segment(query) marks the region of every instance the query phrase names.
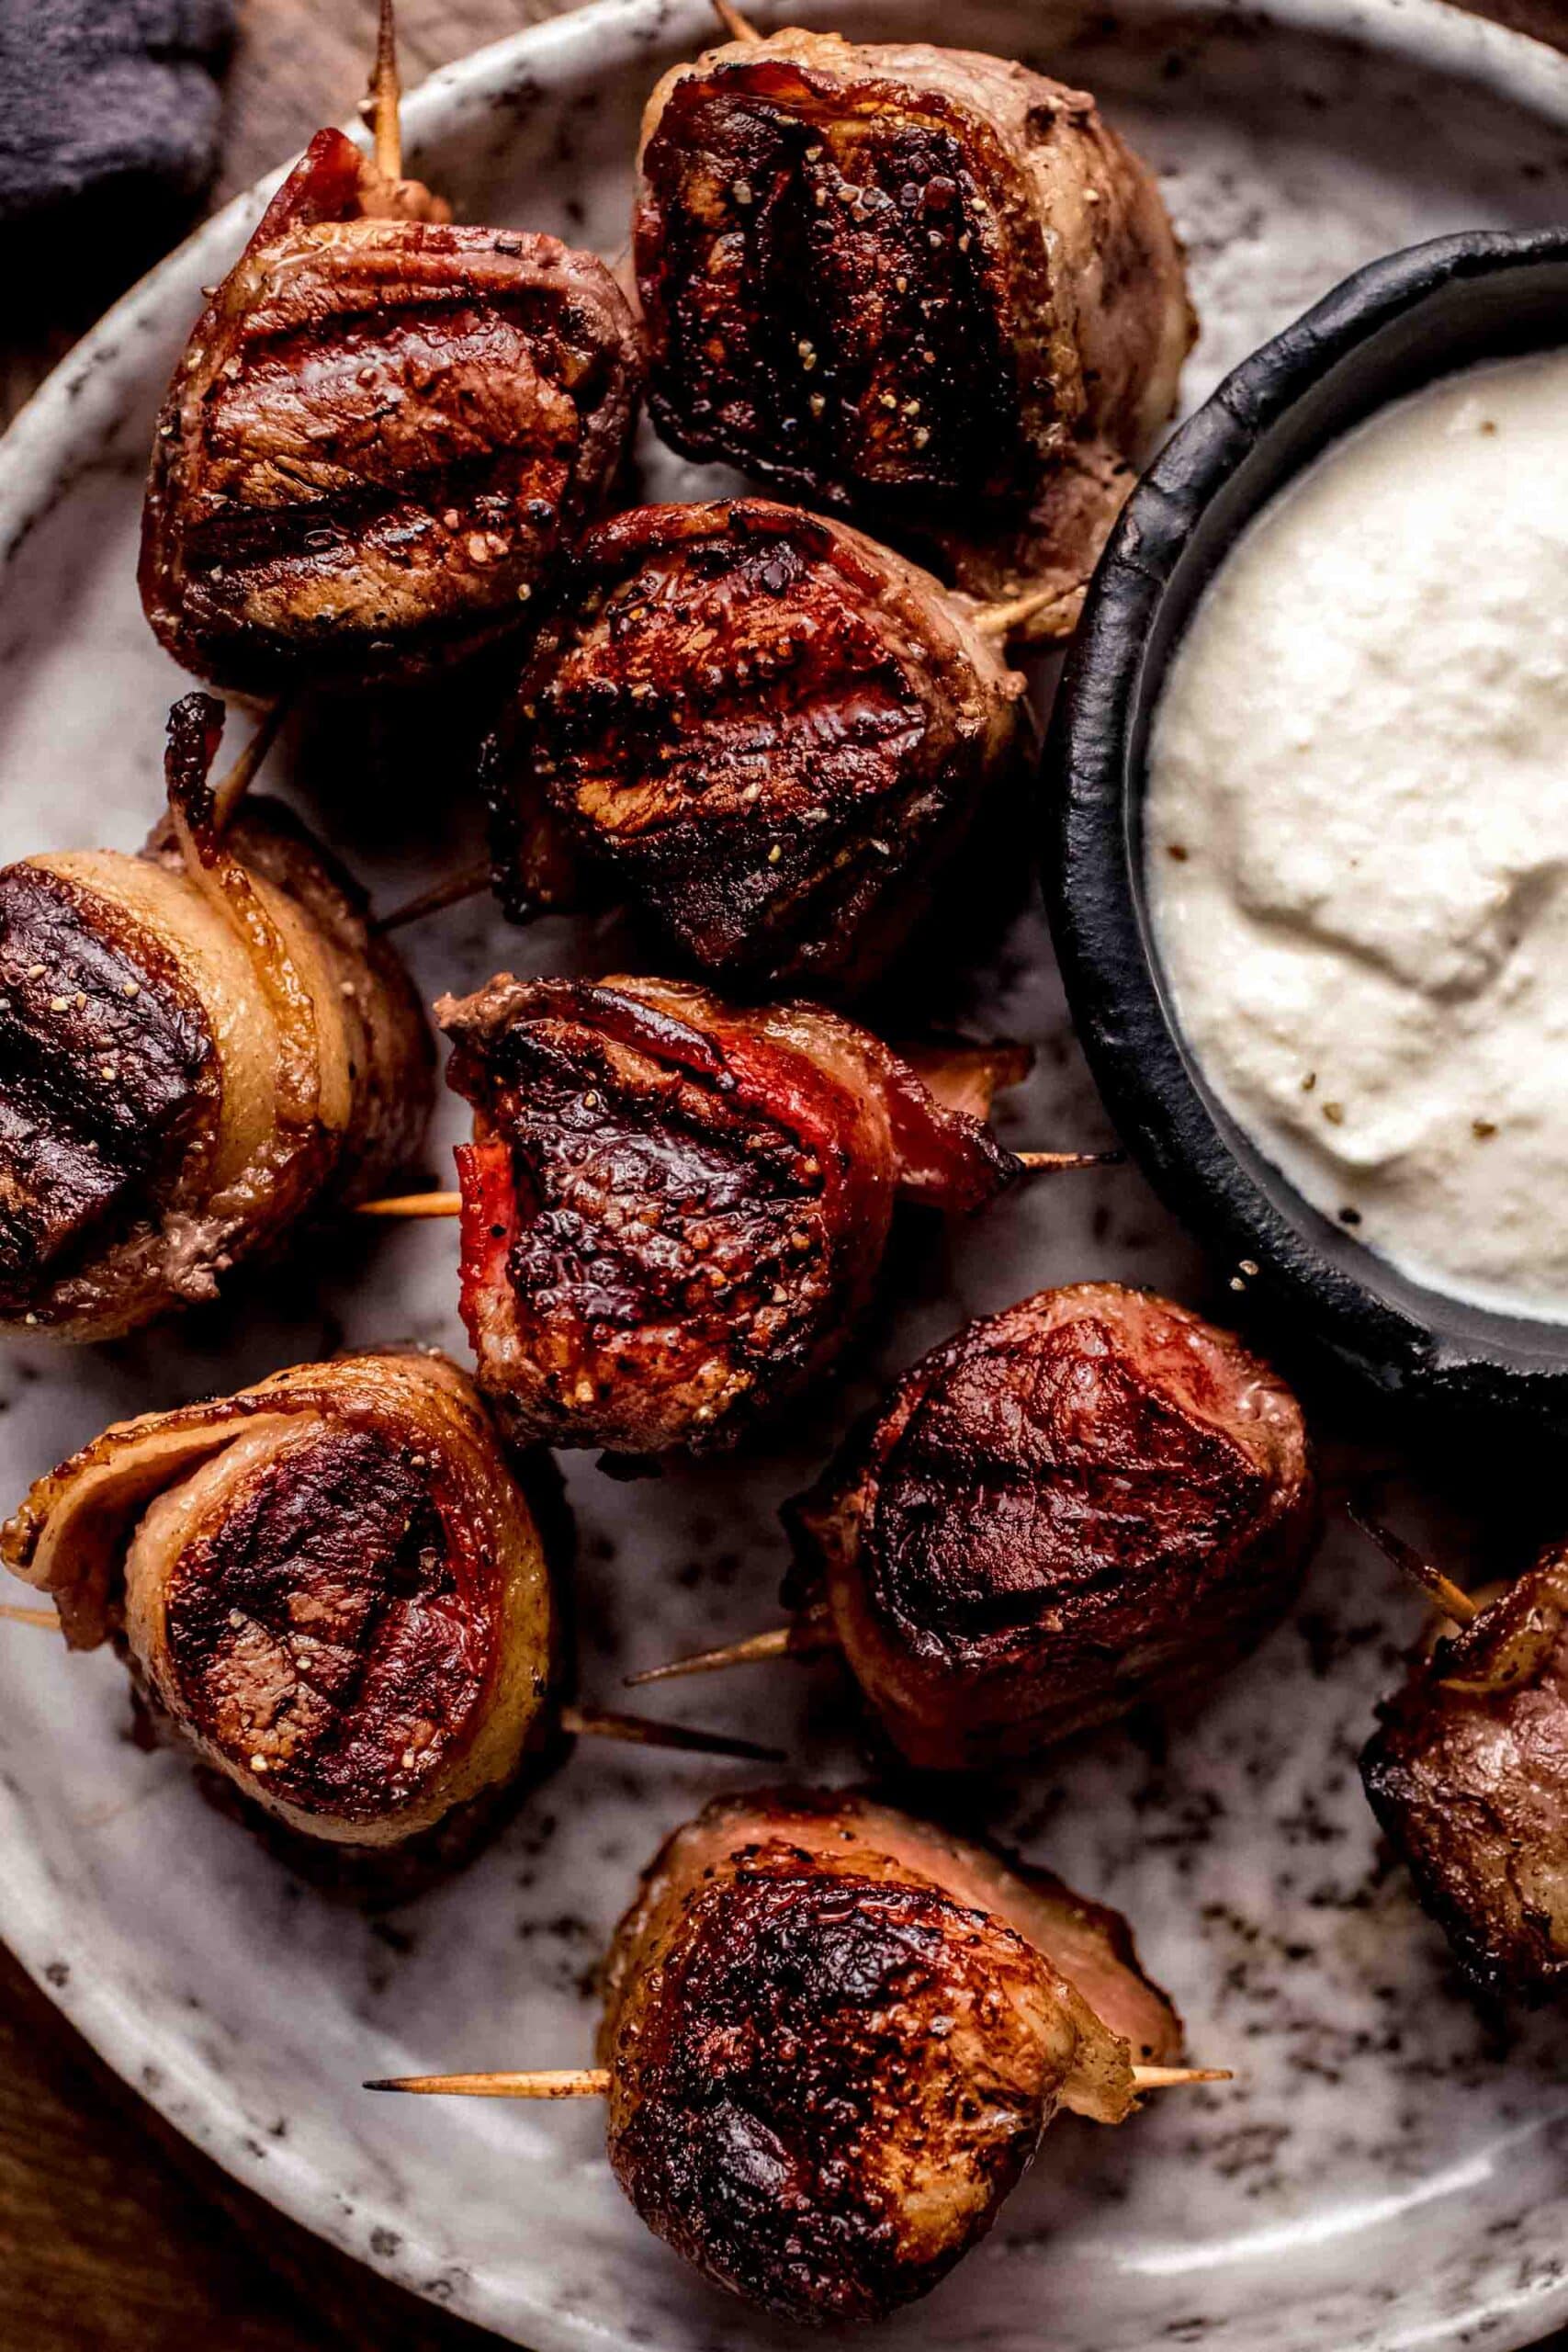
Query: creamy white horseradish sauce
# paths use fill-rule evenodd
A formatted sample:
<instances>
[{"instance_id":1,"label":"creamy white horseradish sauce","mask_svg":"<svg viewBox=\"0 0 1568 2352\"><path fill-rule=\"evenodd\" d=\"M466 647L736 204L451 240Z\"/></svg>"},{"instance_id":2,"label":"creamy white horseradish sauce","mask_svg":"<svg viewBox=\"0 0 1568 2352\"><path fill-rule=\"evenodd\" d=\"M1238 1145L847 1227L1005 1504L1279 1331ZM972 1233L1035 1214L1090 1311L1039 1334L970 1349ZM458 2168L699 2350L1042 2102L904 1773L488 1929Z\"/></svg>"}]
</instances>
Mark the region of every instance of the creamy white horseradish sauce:
<instances>
[{"instance_id":1,"label":"creamy white horseradish sauce","mask_svg":"<svg viewBox=\"0 0 1568 2352\"><path fill-rule=\"evenodd\" d=\"M1466 368L1385 409L1331 447L1253 522L1211 582L1174 657L1152 725L1146 809L1148 878L1155 931L1180 1026L1222 1102L1308 1199L1412 1277L1450 1295L1526 1317L1568 1317L1568 350Z\"/></svg>"}]
</instances>

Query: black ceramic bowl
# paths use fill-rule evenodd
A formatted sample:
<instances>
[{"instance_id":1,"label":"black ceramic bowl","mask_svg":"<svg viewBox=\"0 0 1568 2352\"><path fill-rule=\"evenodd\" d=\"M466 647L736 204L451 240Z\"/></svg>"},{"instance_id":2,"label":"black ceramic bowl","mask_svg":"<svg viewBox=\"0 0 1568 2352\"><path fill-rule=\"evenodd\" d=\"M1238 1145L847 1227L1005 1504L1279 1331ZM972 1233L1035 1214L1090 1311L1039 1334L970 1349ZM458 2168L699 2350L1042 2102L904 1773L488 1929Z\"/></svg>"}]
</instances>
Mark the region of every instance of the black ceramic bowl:
<instances>
[{"instance_id":1,"label":"black ceramic bowl","mask_svg":"<svg viewBox=\"0 0 1568 2352\"><path fill-rule=\"evenodd\" d=\"M1045 858L1046 896L1072 1010L1095 1076L1123 1138L1164 1198L1224 1264L1269 1311L1395 1399L1425 1407L1530 1421L1549 1432L1568 1433L1568 1325L1502 1317L1413 1283L1305 1202L1222 1109L1179 1032L1156 951L1145 891L1143 812L1147 733L1170 655L1204 586L1247 521L1331 440L1391 400L1471 361L1568 342L1568 230L1533 234L1464 233L1409 249L1364 268L1236 369L1170 442L1134 492L1098 570L1056 705L1045 755L1052 823Z\"/></svg>"}]
</instances>

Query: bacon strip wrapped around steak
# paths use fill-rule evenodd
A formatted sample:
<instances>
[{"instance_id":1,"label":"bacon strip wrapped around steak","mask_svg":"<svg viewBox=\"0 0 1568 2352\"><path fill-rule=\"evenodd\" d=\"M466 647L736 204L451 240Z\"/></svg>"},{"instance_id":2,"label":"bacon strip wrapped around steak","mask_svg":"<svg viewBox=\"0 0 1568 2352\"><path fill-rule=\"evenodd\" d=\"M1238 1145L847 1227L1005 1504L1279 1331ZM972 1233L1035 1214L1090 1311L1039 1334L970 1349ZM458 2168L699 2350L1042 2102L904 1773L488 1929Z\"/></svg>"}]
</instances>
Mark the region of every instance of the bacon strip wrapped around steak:
<instances>
[{"instance_id":1,"label":"bacon strip wrapped around steak","mask_svg":"<svg viewBox=\"0 0 1568 2352\"><path fill-rule=\"evenodd\" d=\"M442 1000L436 1014L454 1045L448 1081L475 1107L474 1141L457 1151L462 1203L462 1310L486 1392L518 1438L637 1455L721 1445L833 1359L872 1292L899 1195L957 1213L982 1207L1020 1169L982 1122L992 1085L1020 1078L1028 1059L1015 1048L962 1050L920 1072L849 1021L807 1005L738 1011L696 987L619 977L596 983L500 978L471 998Z\"/></svg>"},{"instance_id":2,"label":"bacon strip wrapped around steak","mask_svg":"<svg viewBox=\"0 0 1568 2352\"><path fill-rule=\"evenodd\" d=\"M1360 1758L1363 1781L1381 1826L1410 1869L1420 1902L1445 1931L1465 1979L1478 1994L1531 2004L1560 1996L1568 1984L1568 1548L1555 1546L1531 1569L1414 1664L1404 1687L1379 1709L1382 1723Z\"/></svg>"},{"instance_id":3,"label":"bacon strip wrapped around steak","mask_svg":"<svg viewBox=\"0 0 1568 2352\"><path fill-rule=\"evenodd\" d=\"M661 434L692 457L727 459L816 505L852 510L874 527L939 548L956 584L984 599L1039 594L1029 633L1044 639L1071 630L1095 560L1132 482L1131 464L1173 410L1180 365L1195 333L1179 250L1152 175L1101 119L1090 96L995 57L919 44L870 46L798 28L718 48L664 77L645 113L634 246L649 338L650 408Z\"/></svg>"},{"instance_id":4,"label":"bacon strip wrapped around steak","mask_svg":"<svg viewBox=\"0 0 1568 2352\"><path fill-rule=\"evenodd\" d=\"M1287 1386L1235 1339L1172 1303L1112 1283L1090 1283L1043 1292L1001 1314L974 1322L912 1367L812 1492L785 1508L797 1561L787 1596L802 1605L801 1647L831 1633L875 1720L908 1762L922 1770L972 1769L1028 1753L1225 1668L1257 1645L1288 1608L1319 1528L1316 1487L1303 1413Z\"/></svg>"},{"instance_id":5,"label":"bacon strip wrapped around steak","mask_svg":"<svg viewBox=\"0 0 1568 2352\"><path fill-rule=\"evenodd\" d=\"M280 804L248 801L227 829L217 823L208 774L221 728L221 706L199 694L177 704L170 720L169 820L139 856L112 851L51 852L0 869L0 1320L84 1340L116 1337L185 1302L209 1298L232 1263L275 1244L302 1217L381 1188L416 1153L431 1103L433 1053L421 1007L395 952L370 933L361 894Z\"/></svg>"},{"instance_id":6,"label":"bacon strip wrapped around steak","mask_svg":"<svg viewBox=\"0 0 1568 2352\"><path fill-rule=\"evenodd\" d=\"M515 919L574 893L570 868L641 910L684 962L715 978L845 988L871 978L901 943L991 789L1014 763L1022 681L936 579L850 527L757 498L637 508L600 525L581 544L568 596L544 635L488 752L497 887Z\"/></svg>"},{"instance_id":7,"label":"bacon strip wrapped around steak","mask_svg":"<svg viewBox=\"0 0 1568 2352\"><path fill-rule=\"evenodd\" d=\"M1059 2109L1120 2123L1134 2109L1134 2063L1179 2056L1181 2024L1169 2002L1142 1973L1126 1922L1055 1880L852 1793L772 1792L717 1802L668 1840L615 1935L599 2058L610 2069L609 2160L647 2224L713 2282L801 2325L874 2321L929 2290L988 2229Z\"/></svg>"},{"instance_id":8,"label":"bacon strip wrapped around steak","mask_svg":"<svg viewBox=\"0 0 1568 2352\"><path fill-rule=\"evenodd\" d=\"M384 1894L406 1894L464 1855L546 1758L558 1724L562 1634L551 1574L567 1522L548 1465L528 1466L526 1494L470 1381L440 1354L389 1351L288 1369L237 1395L119 1423L39 1482L0 1535L4 1564L52 1598L73 1649L113 1642L125 1657L152 1726L192 1750L231 1805L303 1871Z\"/></svg>"},{"instance_id":9,"label":"bacon strip wrapped around steak","mask_svg":"<svg viewBox=\"0 0 1568 2352\"><path fill-rule=\"evenodd\" d=\"M231 691L267 695L299 683L345 688L426 679L525 626L572 536L601 506L619 470L635 421L641 372L634 319L605 266L545 234L451 225L448 209L414 182L389 179L336 130L316 135L197 324L158 422L143 521L140 586L148 618L165 649L189 671Z\"/></svg>"}]
</instances>

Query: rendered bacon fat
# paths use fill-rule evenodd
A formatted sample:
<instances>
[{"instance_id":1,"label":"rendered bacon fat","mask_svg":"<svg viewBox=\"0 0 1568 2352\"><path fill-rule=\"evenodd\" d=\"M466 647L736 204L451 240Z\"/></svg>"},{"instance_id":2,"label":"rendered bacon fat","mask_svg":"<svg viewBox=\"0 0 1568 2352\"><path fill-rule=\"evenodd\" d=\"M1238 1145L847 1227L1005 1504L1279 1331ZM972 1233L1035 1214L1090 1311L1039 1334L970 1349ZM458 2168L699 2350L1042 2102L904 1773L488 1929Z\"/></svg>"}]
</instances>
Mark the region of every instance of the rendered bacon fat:
<instances>
[{"instance_id":1,"label":"rendered bacon fat","mask_svg":"<svg viewBox=\"0 0 1568 2352\"><path fill-rule=\"evenodd\" d=\"M672 1837L655 1861L613 1948L599 2060L610 2068L609 2156L618 2179L647 2224L716 2283L790 2321L815 2325L878 2319L930 2290L988 2228L1059 2107L1111 2123L1134 2110L1133 2063L1179 2056L1180 2023L1168 2000L1142 1974L1125 1922L1055 1881L856 1795L781 1792L718 1802Z\"/></svg>"},{"instance_id":2,"label":"rendered bacon fat","mask_svg":"<svg viewBox=\"0 0 1568 2352\"><path fill-rule=\"evenodd\" d=\"M562 896L561 858L643 911L682 960L715 978L841 987L869 977L897 946L1016 748L1020 678L933 577L850 528L762 499L638 508L599 526L584 539L559 616L546 632L488 756L499 888L515 915Z\"/></svg>"},{"instance_id":3,"label":"rendered bacon fat","mask_svg":"<svg viewBox=\"0 0 1568 2352\"><path fill-rule=\"evenodd\" d=\"M1382 1724L1360 1759L1364 1783L1381 1826L1410 1868L1420 1900L1446 1932L1465 1978L1480 1994L1535 2003L1562 1995L1568 1983L1568 1550L1558 1547L1413 1667L1405 1687L1382 1708Z\"/></svg>"},{"instance_id":4,"label":"rendered bacon fat","mask_svg":"<svg viewBox=\"0 0 1568 2352\"><path fill-rule=\"evenodd\" d=\"M719 48L664 77L645 116L634 246L649 340L650 404L660 431L691 456L726 458L815 504L852 509L874 525L938 545L958 585L984 598L1051 591L1029 628L1038 638L1069 631L1100 546L1131 484L1130 463L1173 409L1180 364L1194 333L1179 249L1152 176L1101 119L1090 97L997 58L919 44L860 47L833 35L791 30Z\"/></svg>"},{"instance_id":5,"label":"rendered bacon fat","mask_svg":"<svg viewBox=\"0 0 1568 2352\"><path fill-rule=\"evenodd\" d=\"M5 1565L53 1598L73 1648L116 1641L158 1726L178 1737L238 1793L243 1812L298 1862L325 1846L334 1871L356 1860L446 1862L483 1825L552 1735L558 1695L560 1634L545 1536L472 1384L441 1355L390 1351L289 1369L232 1396L119 1423L39 1483L0 1536ZM547 1529L561 1508L547 1473L532 1473Z\"/></svg>"},{"instance_id":6,"label":"rendered bacon fat","mask_svg":"<svg viewBox=\"0 0 1568 2352\"><path fill-rule=\"evenodd\" d=\"M269 694L299 682L348 687L425 677L518 628L573 534L599 507L618 471L635 418L640 369L632 315L604 264L546 235L451 225L447 209L414 182L388 180L337 130L320 131L196 326L158 425L143 523L141 587L147 616L164 645L184 666L229 689Z\"/></svg>"},{"instance_id":7,"label":"rendered bacon fat","mask_svg":"<svg viewBox=\"0 0 1568 2352\"><path fill-rule=\"evenodd\" d=\"M966 1329L919 1362L813 1493L786 1509L798 1555L794 1598L829 1615L834 1635L876 1719L907 1760L923 1770L967 1769L1025 1754L1230 1665L1277 1623L1292 1599L1318 1526L1316 1493L1304 1423L1291 1391L1233 1338L1170 1303L1111 1283L1050 1290Z\"/></svg>"},{"instance_id":8,"label":"rendered bacon fat","mask_svg":"<svg viewBox=\"0 0 1568 2352\"><path fill-rule=\"evenodd\" d=\"M222 718L218 703L195 695L176 706L170 723L170 820L141 854L70 851L30 858L0 871L0 1319L87 1340L117 1336L184 1302L211 1297L232 1262L275 1243L301 1216L381 1187L416 1151L430 1104L432 1054L423 1017L396 954L368 933L362 899L324 853L278 804L250 801L225 832L215 824L208 775Z\"/></svg>"},{"instance_id":9,"label":"rendered bacon fat","mask_svg":"<svg viewBox=\"0 0 1568 2352\"><path fill-rule=\"evenodd\" d=\"M898 1194L953 1211L976 1210L1010 1182L1018 1166L970 1109L946 1109L938 1091L947 1077L977 1104L1025 1066L1016 1048L955 1054L950 1072L921 1076L863 1029L812 1006L740 1012L695 987L626 978L592 983L499 978L468 1000L443 1000L436 1014L455 1044L448 1080L475 1107L475 1140L457 1153L462 1198L462 1310L485 1390L518 1437L638 1455L724 1443L837 1353L874 1282Z\"/></svg>"}]
</instances>

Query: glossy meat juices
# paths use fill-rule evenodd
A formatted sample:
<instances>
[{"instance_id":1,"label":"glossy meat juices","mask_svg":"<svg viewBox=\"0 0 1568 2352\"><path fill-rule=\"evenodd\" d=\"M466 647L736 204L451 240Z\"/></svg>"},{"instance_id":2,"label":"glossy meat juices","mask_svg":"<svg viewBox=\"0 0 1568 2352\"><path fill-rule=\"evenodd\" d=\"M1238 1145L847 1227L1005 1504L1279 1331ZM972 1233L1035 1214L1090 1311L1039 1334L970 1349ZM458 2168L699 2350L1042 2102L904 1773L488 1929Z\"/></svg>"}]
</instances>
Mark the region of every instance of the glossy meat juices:
<instances>
[{"instance_id":1,"label":"glossy meat juices","mask_svg":"<svg viewBox=\"0 0 1568 2352\"><path fill-rule=\"evenodd\" d=\"M1448 1294L1524 1317L1568 1312L1568 896L1561 883L1568 855L1568 350L1466 369L1385 410L1332 447L1258 519L1218 571L1173 662L1153 727L1147 807L1149 880L1157 939L1182 1027L1223 1102L1308 1199L1411 1276Z\"/></svg>"}]
</instances>

